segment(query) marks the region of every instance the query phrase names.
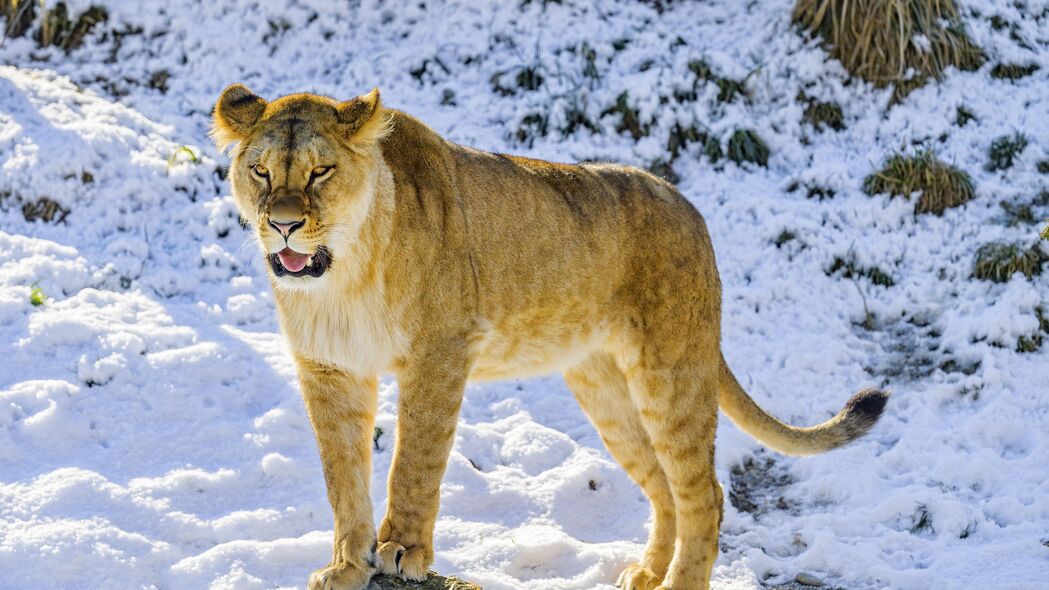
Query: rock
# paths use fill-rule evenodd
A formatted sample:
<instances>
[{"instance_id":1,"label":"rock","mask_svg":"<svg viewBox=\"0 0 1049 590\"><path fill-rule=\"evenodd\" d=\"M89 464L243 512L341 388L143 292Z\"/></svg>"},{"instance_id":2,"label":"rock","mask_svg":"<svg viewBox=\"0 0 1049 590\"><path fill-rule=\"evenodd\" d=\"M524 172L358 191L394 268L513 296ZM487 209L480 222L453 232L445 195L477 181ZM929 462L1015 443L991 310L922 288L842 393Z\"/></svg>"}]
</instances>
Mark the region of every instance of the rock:
<instances>
[{"instance_id":1,"label":"rock","mask_svg":"<svg viewBox=\"0 0 1049 590\"><path fill-rule=\"evenodd\" d=\"M378 575L373 578L367 590L482 590L479 586L451 577L441 576L431 571L426 580L419 582L405 581L395 576Z\"/></svg>"},{"instance_id":2,"label":"rock","mask_svg":"<svg viewBox=\"0 0 1049 590\"><path fill-rule=\"evenodd\" d=\"M820 587L824 585L822 581L814 575L802 572L797 574L795 580L798 584L815 587Z\"/></svg>"}]
</instances>

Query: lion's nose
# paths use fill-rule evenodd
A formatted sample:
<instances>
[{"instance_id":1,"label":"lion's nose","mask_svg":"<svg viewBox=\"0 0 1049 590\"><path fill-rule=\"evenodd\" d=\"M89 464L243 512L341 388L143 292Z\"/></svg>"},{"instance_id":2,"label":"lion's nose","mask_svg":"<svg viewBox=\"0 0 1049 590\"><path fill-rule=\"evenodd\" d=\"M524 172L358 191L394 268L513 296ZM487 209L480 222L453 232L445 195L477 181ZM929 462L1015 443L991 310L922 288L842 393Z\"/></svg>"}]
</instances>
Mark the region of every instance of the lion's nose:
<instances>
[{"instance_id":1,"label":"lion's nose","mask_svg":"<svg viewBox=\"0 0 1049 590\"><path fill-rule=\"evenodd\" d=\"M270 219L268 221L269 225L278 231L285 239L289 238L292 233L305 225L305 219L289 222L280 222Z\"/></svg>"}]
</instances>

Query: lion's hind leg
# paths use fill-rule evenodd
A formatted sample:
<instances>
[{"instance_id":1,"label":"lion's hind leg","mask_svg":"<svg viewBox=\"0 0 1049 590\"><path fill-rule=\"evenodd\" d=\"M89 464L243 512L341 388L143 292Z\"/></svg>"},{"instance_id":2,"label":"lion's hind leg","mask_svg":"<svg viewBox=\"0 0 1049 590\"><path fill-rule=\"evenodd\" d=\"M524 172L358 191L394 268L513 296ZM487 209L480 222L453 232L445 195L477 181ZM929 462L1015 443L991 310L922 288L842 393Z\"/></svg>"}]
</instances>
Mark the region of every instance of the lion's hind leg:
<instances>
[{"instance_id":1,"label":"lion's hind leg","mask_svg":"<svg viewBox=\"0 0 1049 590\"><path fill-rule=\"evenodd\" d=\"M640 563L628 567L620 575L618 585L622 590L651 590L661 583L674 552L675 523L674 508L671 490L640 418L638 410L631 399L625 376L616 366L611 356L603 353L594 353L583 362L565 373L565 379L585 412L593 423L609 451L641 488L652 504L654 520L644 555Z\"/></svg>"},{"instance_id":2,"label":"lion's hind leg","mask_svg":"<svg viewBox=\"0 0 1049 590\"><path fill-rule=\"evenodd\" d=\"M722 504L722 491L714 473L714 440L717 416L717 366L697 359L682 359L669 367L643 363L628 371L628 382L633 398L640 408L640 416L670 487L675 509L676 535L674 556L659 590L706 590L717 553Z\"/></svg>"}]
</instances>

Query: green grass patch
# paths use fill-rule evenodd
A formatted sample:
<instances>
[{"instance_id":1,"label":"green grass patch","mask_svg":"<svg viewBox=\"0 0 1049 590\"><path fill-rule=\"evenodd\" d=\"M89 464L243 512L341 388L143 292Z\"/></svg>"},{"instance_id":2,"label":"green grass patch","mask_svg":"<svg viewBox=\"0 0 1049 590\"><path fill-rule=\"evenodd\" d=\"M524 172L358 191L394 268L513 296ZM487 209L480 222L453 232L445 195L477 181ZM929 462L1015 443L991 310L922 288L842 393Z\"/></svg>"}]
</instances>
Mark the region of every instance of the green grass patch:
<instances>
[{"instance_id":1,"label":"green grass patch","mask_svg":"<svg viewBox=\"0 0 1049 590\"><path fill-rule=\"evenodd\" d=\"M823 102L807 96L802 92L798 97L800 101L806 103L806 107L802 115L802 120L813 126L818 132L822 132L826 128L838 131L845 129L844 116L841 106L835 102Z\"/></svg>"},{"instance_id":2,"label":"green grass patch","mask_svg":"<svg viewBox=\"0 0 1049 590\"><path fill-rule=\"evenodd\" d=\"M537 90L544 84L545 78L540 71L540 65L524 65L511 69L498 72L491 76L490 81L493 91L502 96L512 96L517 94L519 90L532 92ZM512 86L503 83L504 76L514 71ZM445 67L445 74L451 73ZM442 62L440 67L444 67Z\"/></svg>"},{"instance_id":3,"label":"green grass patch","mask_svg":"<svg viewBox=\"0 0 1049 590\"><path fill-rule=\"evenodd\" d=\"M673 184L680 182L680 176L674 169L672 163L664 159L660 159L650 164L648 170L653 174Z\"/></svg>"},{"instance_id":4,"label":"green grass patch","mask_svg":"<svg viewBox=\"0 0 1049 590\"><path fill-rule=\"evenodd\" d=\"M515 77L517 87L527 91L534 91L539 89L545 80L544 76L540 73L537 67L531 66L527 66L520 69Z\"/></svg>"},{"instance_id":5,"label":"green grass patch","mask_svg":"<svg viewBox=\"0 0 1049 590\"><path fill-rule=\"evenodd\" d=\"M994 140L988 150L988 155L989 161L985 168L989 171L1005 170L1012 167L1015 161L1022 152L1028 146L1028 138L1022 133L1018 132L1011 135L1003 136Z\"/></svg>"},{"instance_id":6,"label":"green grass patch","mask_svg":"<svg viewBox=\"0 0 1049 590\"><path fill-rule=\"evenodd\" d=\"M1036 333L1031 335L1022 335L1017 338L1016 352L1021 353L1030 353L1038 351L1043 341L1041 334Z\"/></svg>"},{"instance_id":7,"label":"green grass patch","mask_svg":"<svg viewBox=\"0 0 1049 590\"><path fill-rule=\"evenodd\" d=\"M805 183L804 184L798 181L793 181L786 187L786 192L793 193L804 187L806 191L806 198L812 199L816 199L820 201L831 199L835 197L837 193L834 189L815 184Z\"/></svg>"},{"instance_id":8,"label":"green grass patch","mask_svg":"<svg viewBox=\"0 0 1049 590\"><path fill-rule=\"evenodd\" d=\"M911 517L911 523L910 532L916 534L927 532L935 533L932 516L925 504L919 503Z\"/></svg>"},{"instance_id":9,"label":"green grass patch","mask_svg":"<svg viewBox=\"0 0 1049 590\"><path fill-rule=\"evenodd\" d=\"M431 58L425 58L420 65L409 70L409 74L416 80L421 83L428 82L436 82L451 74L450 70L438 56Z\"/></svg>"},{"instance_id":10,"label":"green grass patch","mask_svg":"<svg viewBox=\"0 0 1049 590\"><path fill-rule=\"evenodd\" d=\"M1017 340L1016 351L1020 353L1030 353L1039 350L1049 332L1049 314L1047 314L1043 307L1039 306L1035 310L1035 314L1039 325L1037 330L1031 334L1019 336Z\"/></svg>"},{"instance_id":11,"label":"green grass patch","mask_svg":"<svg viewBox=\"0 0 1049 590\"><path fill-rule=\"evenodd\" d=\"M691 91L677 96L679 102L694 101L698 95L698 88L707 83L714 83L718 88L717 101L724 103L731 102L736 98L747 94L744 82L731 79L717 74L705 60L693 60L688 63L688 68L695 76Z\"/></svg>"},{"instance_id":12,"label":"green grass patch","mask_svg":"<svg viewBox=\"0 0 1049 590\"><path fill-rule=\"evenodd\" d=\"M530 113L523 118L515 133L515 138L518 143L525 144L530 147L533 145L536 138L546 136L549 122L547 117L539 113Z\"/></svg>"},{"instance_id":13,"label":"green grass patch","mask_svg":"<svg viewBox=\"0 0 1049 590\"><path fill-rule=\"evenodd\" d=\"M564 114L564 123L560 130L563 137L569 137L580 129L586 129L595 134L600 133L600 128L589 118L583 105L577 100L572 100L565 109Z\"/></svg>"},{"instance_id":14,"label":"green grass patch","mask_svg":"<svg viewBox=\"0 0 1049 590\"><path fill-rule=\"evenodd\" d=\"M784 229L775 239L772 243L778 248L782 248L786 244L796 239L796 234L792 231L788 229Z\"/></svg>"},{"instance_id":15,"label":"green grass patch","mask_svg":"<svg viewBox=\"0 0 1049 590\"><path fill-rule=\"evenodd\" d=\"M836 190L816 185L811 186L807 187L806 194L806 198L815 199L821 201L833 198L836 196Z\"/></svg>"},{"instance_id":16,"label":"green grass patch","mask_svg":"<svg viewBox=\"0 0 1049 590\"><path fill-rule=\"evenodd\" d=\"M751 162L766 168L770 153L767 145L755 131L749 129L735 130L729 139L727 153L728 158L735 163Z\"/></svg>"},{"instance_id":17,"label":"green grass patch","mask_svg":"<svg viewBox=\"0 0 1049 590\"><path fill-rule=\"evenodd\" d=\"M169 156L167 160L167 167L169 170L177 164L181 160L185 160L195 164L201 162L198 156L189 146L183 145L175 149Z\"/></svg>"},{"instance_id":18,"label":"green grass patch","mask_svg":"<svg viewBox=\"0 0 1049 590\"><path fill-rule=\"evenodd\" d=\"M720 142L714 136L707 136L702 138L703 148L703 152L708 158L711 163L715 163L725 156Z\"/></svg>"},{"instance_id":19,"label":"green grass patch","mask_svg":"<svg viewBox=\"0 0 1049 590\"><path fill-rule=\"evenodd\" d=\"M1032 277L1041 274L1043 263L1049 259L1042 251L1038 243L1026 247L1020 242L1009 243L991 242L978 247L974 259L972 274L974 278L1000 283L1006 282L1016 273L1022 273L1029 281Z\"/></svg>"},{"instance_id":20,"label":"green grass patch","mask_svg":"<svg viewBox=\"0 0 1049 590\"><path fill-rule=\"evenodd\" d=\"M959 206L971 200L975 194L972 182L968 174L937 159L932 151L924 150L912 155L897 154L890 157L885 163L882 169L870 175L864 180L863 189L869 195L888 194L892 197L908 197L912 194L920 191L921 195L915 204L915 214L932 213L941 215L946 209Z\"/></svg>"},{"instance_id":21,"label":"green grass patch","mask_svg":"<svg viewBox=\"0 0 1049 590\"><path fill-rule=\"evenodd\" d=\"M977 118L973 112L963 105L956 108L955 124L960 127L963 127L971 121L977 120Z\"/></svg>"},{"instance_id":22,"label":"green grass patch","mask_svg":"<svg viewBox=\"0 0 1049 590\"><path fill-rule=\"evenodd\" d=\"M158 91L162 94L166 94L169 88L168 86L168 82L171 76L170 71L166 69L162 69L153 72L150 76L148 83L149 87Z\"/></svg>"},{"instance_id":23,"label":"green grass patch","mask_svg":"<svg viewBox=\"0 0 1049 590\"><path fill-rule=\"evenodd\" d=\"M696 126L683 127L676 123L668 135L667 150L670 155L671 162L677 159L687 148L688 144L697 143L702 146L702 152L712 164L723 158L723 152L720 143L717 139L705 131L701 131Z\"/></svg>"},{"instance_id":24,"label":"green grass patch","mask_svg":"<svg viewBox=\"0 0 1049 590\"><path fill-rule=\"evenodd\" d=\"M688 144L701 141L701 132L694 126L684 127L679 124L675 124L668 136L667 150L672 160L677 158L687 148Z\"/></svg>"},{"instance_id":25,"label":"green grass patch","mask_svg":"<svg viewBox=\"0 0 1049 590\"><path fill-rule=\"evenodd\" d=\"M999 204L1005 214L1006 223L1010 227L1023 224L1033 224L1038 221L1031 203L1015 203L1003 200Z\"/></svg>"},{"instance_id":26,"label":"green grass patch","mask_svg":"<svg viewBox=\"0 0 1049 590\"><path fill-rule=\"evenodd\" d=\"M615 105L606 109L601 113L601 117L619 115L619 121L616 127L617 132L622 133L628 133L633 139L638 140L642 137L649 135L650 125L641 123L639 117L639 111L631 105L629 93L625 91L616 97Z\"/></svg>"},{"instance_id":27,"label":"green grass patch","mask_svg":"<svg viewBox=\"0 0 1049 590\"><path fill-rule=\"evenodd\" d=\"M850 256L847 260L840 257L836 257L833 262L831 267L826 271L828 276L830 276L840 273L843 278L852 279L852 278L861 277L868 279L872 284L888 288L895 285L895 281L889 274L877 267L862 267L857 264L854 258Z\"/></svg>"},{"instance_id":28,"label":"green grass patch","mask_svg":"<svg viewBox=\"0 0 1049 590\"><path fill-rule=\"evenodd\" d=\"M597 57L596 50L586 42L584 41L579 48L579 54L583 62L582 69L582 75L586 78L592 80L596 80L600 79L600 73L597 64Z\"/></svg>"},{"instance_id":29,"label":"green grass patch","mask_svg":"<svg viewBox=\"0 0 1049 590\"><path fill-rule=\"evenodd\" d=\"M38 285L35 284L31 286L30 302L33 306L38 307L43 306L45 303L47 298L42 288Z\"/></svg>"}]
</instances>

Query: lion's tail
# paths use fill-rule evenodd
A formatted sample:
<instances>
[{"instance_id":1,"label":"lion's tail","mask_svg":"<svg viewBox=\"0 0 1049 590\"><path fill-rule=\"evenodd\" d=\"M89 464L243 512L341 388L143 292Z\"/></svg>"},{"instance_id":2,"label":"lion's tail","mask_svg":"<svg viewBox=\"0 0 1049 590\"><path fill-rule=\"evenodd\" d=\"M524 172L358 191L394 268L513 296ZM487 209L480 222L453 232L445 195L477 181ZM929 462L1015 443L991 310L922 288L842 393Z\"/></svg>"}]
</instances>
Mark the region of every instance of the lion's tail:
<instances>
[{"instance_id":1,"label":"lion's tail","mask_svg":"<svg viewBox=\"0 0 1049 590\"><path fill-rule=\"evenodd\" d=\"M869 388L856 393L835 416L821 424L809 427L796 427L784 423L769 414L756 404L740 385L726 363L722 360L722 370L719 385L719 405L726 415L740 428L768 447L785 454L794 455L808 455L820 453L843 445L863 435L876 423L883 411L889 397L888 393Z\"/></svg>"}]
</instances>

